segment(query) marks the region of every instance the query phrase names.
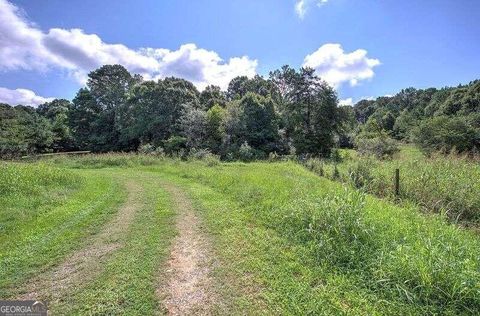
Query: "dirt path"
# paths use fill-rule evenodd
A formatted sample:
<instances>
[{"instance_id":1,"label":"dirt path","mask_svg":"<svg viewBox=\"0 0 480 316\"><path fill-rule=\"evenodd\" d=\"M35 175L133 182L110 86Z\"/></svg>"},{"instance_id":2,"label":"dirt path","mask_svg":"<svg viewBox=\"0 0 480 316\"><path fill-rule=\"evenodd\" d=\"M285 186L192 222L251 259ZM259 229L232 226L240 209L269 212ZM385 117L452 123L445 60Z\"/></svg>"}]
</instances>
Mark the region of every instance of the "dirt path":
<instances>
[{"instance_id":1,"label":"dirt path","mask_svg":"<svg viewBox=\"0 0 480 316\"><path fill-rule=\"evenodd\" d=\"M214 295L212 289L212 279L210 275L212 268L212 258L210 245L208 239L201 230L201 221L196 215L190 199L178 188L172 185L165 185L165 188L171 195L178 213L177 224L178 235L174 241L171 252L166 275L168 281L157 292L167 309L169 315L203 315L208 314L212 305Z\"/></svg>"},{"instance_id":2,"label":"dirt path","mask_svg":"<svg viewBox=\"0 0 480 316\"><path fill-rule=\"evenodd\" d=\"M19 296L18 299L37 299L48 300L50 304L66 298L77 285L92 279L102 271L107 256L124 245L122 238L127 233L129 225L133 222L136 213L142 206L141 202L142 188L136 183L132 181L126 183L126 188L128 192L128 196L126 201L121 207L115 217L106 224L101 232L93 236L87 247L76 251L61 264L52 271L41 276L24 287L30 291Z\"/></svg>"}]
</instances>

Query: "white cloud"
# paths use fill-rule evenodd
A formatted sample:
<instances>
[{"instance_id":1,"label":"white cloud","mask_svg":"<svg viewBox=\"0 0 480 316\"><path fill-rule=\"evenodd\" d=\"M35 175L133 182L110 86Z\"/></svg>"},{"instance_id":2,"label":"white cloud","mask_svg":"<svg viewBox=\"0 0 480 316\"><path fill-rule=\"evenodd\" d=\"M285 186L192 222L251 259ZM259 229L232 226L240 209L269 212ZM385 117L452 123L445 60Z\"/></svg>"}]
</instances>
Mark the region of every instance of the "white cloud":
<instances>
[{"instance_id":1,"label":"white cloud","mask_svg":"<svg viewBox=\"0 0 480 316\"><path fill-rule=\"evenodd\" d=\"M44 69L46 64L42 61L50 59L48 53L41 43L43 34L24 18L21 11L12 4L4 0L0 0L0 70L21 69Z\"/></svg>"},{"instance_id":2,"label":"white cloud","mask_svg":"<svg viewBox=\"0 0 480 316\"><path fill-rule=\"evenodd\" d=\"M353 104L353 98L345 98L347 99L343 99L339 100L339 105L342 106L352 106Z\"/></svg>"},{"instance_id":3,"label":"white cloud","mask_svg":"<svg viewBox=\"0 0 480 316\"><path fill-rule=\"evenodd\" d=\"M216 52L199 48L194 44L185 44L175 51L171 51L167 49L155 49L149 48L141 50L144 55L154 57L158 62L158 70L155 72L154 79L169 76L175 76L187 79L191 81L198 87L202 89L209 84L217 85L224 89L228 88L228 83L235 77L239 75L245 75L252 78L256 73L257 61L249 59L247 56L231 58L228 62L224 62Z\"/></svg>"},{"instance_id":4,"label":"white cloud","mask_svg":"<svg viewBox=\"0 0 480 316\"><path fill-rule=\"evenodd\" d=\"M299 18L302 19L304 18L307 11L310 7L311 5L316 3L319 8L328 2L328 0L297 0L295 4L295 11Z\"/></svg>"},{"instance_id":5,"label":"white cloud","mask_svg":"<svg viewBox=\"0 0 480 316\"><path fill-rule=\"evenodd\" d=\"M310 67L315 69L317 74L334 87L337 88L344 82L349 82L351 86L357 85L360 81L372 78L374 74L373 68L381 64L379 60L367 57L367 51L363 49L356 50L350 53L346 53L340 44L335 44L329 43L322 46L315 52L305 57L303 67Z\"/></svg>"},{"instance_id":6,"label":"white cloud","mask_svg":"<svg viewBox=\"0 0 480 316\"><path fill-rule=\"evenodd\" d=\"M0 87L0 103L4 103L12 105L20 105L18 104L24 105L37 106L46 102L49 102L53 100L53 98L47 98L40 96L36 95L33 91L26 89L18 89L12 90L4 87Z\"/></svg>"},{"instance_id":7,"label":"white cloud","mask_svg":"<svg viewBox=\"0 0 480 316\"><path fill-rule=\"evenodd\" d=\"M86 34L80 29L67 29L52 28L47 33L40 30L26 19L17 7L5 0L0 0L0 70L26 69L43 71L53 68L65 69L83 85L86 81L87 73L104 64L121 64L133 73L138 73L148 78L158 78L168 76L178 76L192 81L198 88L202 89L209 84L215 84L225 89L232 78L242 75L252 76L256 74L257 61L251 59L247 56L230 58L227 63L215 52L199 48L194 44L186 44L173 51L162 48L144 48L137 50L132 49L122 44L113 44L105 43L97 34Z\"/></svg>"}]
</instances>

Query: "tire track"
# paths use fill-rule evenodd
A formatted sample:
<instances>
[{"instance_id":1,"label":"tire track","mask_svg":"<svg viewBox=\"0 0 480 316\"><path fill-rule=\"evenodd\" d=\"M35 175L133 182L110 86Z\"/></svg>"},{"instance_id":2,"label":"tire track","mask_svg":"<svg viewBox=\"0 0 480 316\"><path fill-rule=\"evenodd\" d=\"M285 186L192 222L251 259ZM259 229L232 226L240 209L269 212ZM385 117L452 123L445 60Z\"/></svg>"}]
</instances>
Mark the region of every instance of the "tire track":
<instances>
[{"instance_id":1,"label":"tire track","mask_svg":"<svg viewBox=\"0 0 480 316\"><path fill-rule=\"evenodd\" d=\"M142 189L139 184L132 181L127 181L126 188L128 193L126 202L122 205L115 216L108 222L98 234L92 236L88 246L73 253L62 263L50 271L27 284L22 287L27 292L20 295L15 299L26 300L47 300L50 304L54 304L59 301L68 299L69 294L74 290L100 274L103 269L106 259L118 249L123 246L123 239L128 231L129 226L133 221L138 210L142 208Z\"/></svg>"},{"instance_id":2,"label":"tire track","mask_svg":"<svg viewBox=\"0 0 480 316\"><path fill-rule=\"evenodd\" d=\"M214 300L213 281L211 276L212 266L212 253L209 241L207 237L201 230L201 221L196 215L190 199L186 196L184 192L175 186L168 184L165 187L172 197L178 214L176 226L178 231L178 234L173 243L166 273L167 279L167 284L163 284L157 291L158 295L163 302L169 315L204 315L209 314Z\"/></svg>"}]
</instances>

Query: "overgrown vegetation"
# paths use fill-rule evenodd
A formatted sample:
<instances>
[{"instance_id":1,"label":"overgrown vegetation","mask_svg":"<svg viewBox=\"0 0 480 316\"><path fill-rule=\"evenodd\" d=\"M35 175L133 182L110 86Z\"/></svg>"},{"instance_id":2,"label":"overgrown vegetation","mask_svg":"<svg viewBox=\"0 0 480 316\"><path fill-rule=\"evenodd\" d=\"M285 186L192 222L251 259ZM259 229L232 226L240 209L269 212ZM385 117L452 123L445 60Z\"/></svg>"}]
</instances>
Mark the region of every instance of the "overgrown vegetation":
<instances>
[{"instance_id":1,"label":"overgrown vegetation","mask_svg":"<svg viewBox=\"0 0 480 316\"><path fill-rule=\"evenodd\" d=\"M380 97L374 100L363 100L357 103L353 109L356 121L360 123L363 129L367 129L372 126L379 127L392 138L406 142L413 142L428 154L434 151L440 151L447 153L452 151L476 153L480 145L480 81L476 80L468 84L455 87L420 89L411 88L405 89L391 97Z\"/></svg>"},{"instance_id":2,"label":"overgrown vegetation","mask_svg":"<svg viewBox=\"0 0 480 316\"><path fill-rule=\"evenodd\" d=\"M433 155L429 158L425 157L416 149L410 146L404 146L399 154L393 159L382 160L357 155L352 151L343 151L341 161L323 160L311 160L306 163L307 167L318 174L345 182L381 197L398 198L394 196L393 179L395 169L400 169L400 198L421 205L425 212L434 212L443 214L455 222L459 221L468 224L478 224L480 220L480 169L478 163L467 157L462 157L452 154L446 157L440 154Z\"/></svg>"},{"instance_id":3,"label":"overgrown vegetation","mask_svg":"<svg viewBox=\"0 0 480 316\"><path fill-rule=\"evenodd\" d=\"M277 163L223 164L215 169L196 164L178 162L174 164L169 163L150 167L191 189L192 194L200 200L205 218L217 241L217 250L226 262L222 272L230 277L231 287L245 291L242 296L234 298L241 310L261 310L268 314L336 314L340 313L363 314L475 314L480 307L479 290L478 241L475 235L445 223L440 216L424 217L413 207L399 207L313 175L294 163Z\"/></svg>"},{"instance_id":4,"label":"overgrown vegetation","mask_svg":"<svg viewBox=\"0 0 480 316\"><path fill-rule=\"evenodd\" d=\"M0 104L0 158L12 158L33 153L56 152L75 150L90 150L94 152L124 152L153 150L173 156L187 156L191 151L206 150L224 160L251 160L266 159L270 154L327 157L334 146L351 148L355 146L362 153L384 158L391 157L397 150L397 142L413 142L427 155L436 152L448 153L453 152L476 154L480 145L480 81L475 81L463 86L420 90L412 88L404 89L396 95L358 102L354 107L339 107L336 91L317 76L312 69L302 68L298 71L287 66L271 72L267 79L260 76L233 78L226 92L215 86L208 86L200 93L190 81L173 77L152 81L144 80L140 75L131 75L122 65L106 65L90 73L86 87L80 89L72 101L57 99L41 105L36 109L20 105L14 107L4 104Z\"/></svg>"}]
</instances>

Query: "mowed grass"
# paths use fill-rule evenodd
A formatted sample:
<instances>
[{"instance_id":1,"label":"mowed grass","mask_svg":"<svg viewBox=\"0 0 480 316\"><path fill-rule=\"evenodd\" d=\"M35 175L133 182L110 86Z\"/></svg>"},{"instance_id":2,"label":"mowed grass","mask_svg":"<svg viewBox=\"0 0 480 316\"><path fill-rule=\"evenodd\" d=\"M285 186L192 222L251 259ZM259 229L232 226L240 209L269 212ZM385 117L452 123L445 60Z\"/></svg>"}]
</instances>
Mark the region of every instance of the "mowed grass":
<instances>
[{"instance_id":1,"label":"mowed grass","mask_svg":"<svg viewBox=\"0 0 480 316\"><path fill-rule=\"evenodd\" d=\"M106 262L104 271L96 279L80 288L71 296L53 310L66 314L113 315L148 315L165 313L164 307L159 303L156 290L166 283L164 276L161 272L167 268L165 264L169 254L170 244L175 234L175 227L174 223L175 213L170 198L163 189L159 177L132 170L123 171L115 170L115 174L121 174L121 178L125 181L134 179L140 183L144 192L143 205L142 209L138 210L135 220L124 236L125 245Z\"/></svg>"},{"instance_id":2,"label":"mowed grass","mask_svg":"<svg viewBox=\"0 0 480 316\"><path fill-rule=\"evenodd\" d=\"M6 207L0 210L0 222L3 232L0 236L2 247L0 254L0 298L14 298L33 289L29 287L31 280L49 273L76 251L88 246L89 238L106 229L106 225L126 200L127 193L122 184L132 180L142 187L138 198L141 209L136 210L133 222L116 243L121 243L121 248L108 255L103 268L93 270L101 273L77 282L60 300L49 304L50 311L55 314L117 314L140 315L162 313L163 309L156 293L157 288L165 282L162 272L169 253L169 245L175 234L175 211L171 206L170 198L163 189L160 177L131 168L114 168L76 169L62 167L49 161L45 163L4 163L0 186L2 190L0 197ZM116 161L116 165L123 163Z\"/></svg>"},{"instance_id":3,"label":"mowed grass","mask_svg":"<svg viewBox=\"0 0 480 316\"><path fill-rule=\"evenodd\" d=\"M61 313L76 314L148 314L165 312L155 293L155 288L164 282L162 275L171 239L175 233L173 222L175 214L170 199L161 186L164 181L176 183L190 195L211 239L219 263L215 270L215 284L221 302L216 302L218 314L410 315L439 315L478 314L480 307L480 242L477 235L447 223L442 216L423 216L415 205L401 207L321 177L292 162L274 163L228 163L212 164L199 161L183 161L120 154L120 162L112 154L108 158L91 156L86 170L81 157L55 164L75 181L51 186L65 195L52 205L45 196L39 195L38 200L48 214L55 210L63 217L44 231L62 230L64 223L71 223L70 229L76 232L76 224L80 225L78 232L63 240L55 238L45 240L43 250L35 253L44 258L39 265L21 246L14 246L14 236L9 243L18 249L14 252L2 252L2 276L10 281L0 284L0 289L5 292L14 281L46 270L82 244L80 235L95 233L126 197L120 184L129 178L141 184L145 192L144 203L124 237L125 245L107 260L103 272L91 281L80 284L70 298L52 309ZM98 205L86 218L99 219L95 222L68 220L84 209L79 205L88 205L86 198L95 192ZM3 269L5 262L25 262L19 268ZM33 228L34 236L43 237L43 231ZM25 245L31 245L28 234L21 238ZM70 202L78 208L67 207L71 213L61 211ZM20 219L12 227L29 226ZM44 168L36 163L25 168ZM50 185L40 184L39 192Z\"/></svg>"},{"instance_id":4,"label":"mowed grass","mask_svg":"<svg viewBox=\"0 0 480 316\"><path fill-rule=\"evenodd\" d=\"M9 164L3 163L0 175L0 225L1 229L0 240L0 297L7 298L27 284L29 279L61 261L73 250L82 246L85 237L96 232L101 226L116 210L125 197L125 193L117 182L111 177L98 177L91 173L81 175L77 173L45 164Z\"/></svg>"},{"instance_id":5,"label":"mowed grass","mask_svg":"<svg viewBox=\"0 0 480 316\"><path fill-rule=\"evenodd\" d=\"M442 218L434 216L425 217L414 207L399 207L315 175L295 163L234 163L211 167L201 163L164 162L157 167L149 167L170 180L182 184L197 200L216 242L216 249L223 262L217 274L225 279L223 289L230 301L232 310L238 313L297 314L346 314L358 315L387 314L391 315L418 314L477 314L480 309L480 243L475 235L448 224Z\"/></svg>"},{"instance_id":6,"label":"mowed grass","mask_svg":"<svg viewBox=\"0 0 480 316\"><path fill-rule=\"evenodd\" d=\"M418 204L424 212L442 214L454 222L460 222L467 225L480 225L480 162L463 157L452 155L448 156L434 155L429 158L422 155L419 150L411 146L403 146L400 153L390 160L381 160L359 156L353 151L342 151L343 160L338 163L326 160L311 160L307 162L307 167L313 171L329 178L351 184L368 192L381 197L396 198L394 194L393 179L396 168L400 169L400 199ZM335 165L338 172L335 172Z\"/></svg>"}]
</instances>

